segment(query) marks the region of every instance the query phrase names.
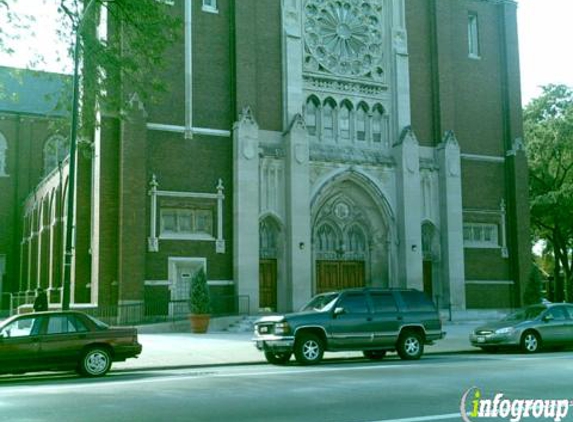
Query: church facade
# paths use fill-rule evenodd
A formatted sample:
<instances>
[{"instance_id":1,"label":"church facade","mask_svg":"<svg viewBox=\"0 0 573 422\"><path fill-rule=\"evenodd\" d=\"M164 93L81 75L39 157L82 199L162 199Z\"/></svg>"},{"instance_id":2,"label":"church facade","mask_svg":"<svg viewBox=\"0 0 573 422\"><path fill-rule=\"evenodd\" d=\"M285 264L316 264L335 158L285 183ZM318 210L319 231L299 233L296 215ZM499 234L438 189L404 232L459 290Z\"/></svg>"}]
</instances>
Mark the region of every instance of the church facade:
<instances>
[{"instance_id":1,"label":"church facade","mask_svg":"<svg viewBox=\"0 0 573 422\"><path fill-rule=\"evenodd\" d=\"M78 157L78 197L72 297L76 306L133 305L158 302L173 303L187 298L195 271L205 268L214 301L225 310L251 312L296 310L314 294L335 289L363 286L408 287L425 291L442 309L507 308L519 306L530 265L527 165L523 152L515 2L508 0L177 0L165 3L166 12L181 16L182 43L169 49L169 66L163 76L172 86L158 104L142 104L135 92L128 96L124 117L102 114L90 156ZM24 292L39 284L57 293L61 287L60 274L50 274L51 262L61 261L38 235L42 217L23 224L19 281L11 289ZM65 174L28 197L23 216L40 215L49 192L65 192Z\"/></svg>"}]
</instances>

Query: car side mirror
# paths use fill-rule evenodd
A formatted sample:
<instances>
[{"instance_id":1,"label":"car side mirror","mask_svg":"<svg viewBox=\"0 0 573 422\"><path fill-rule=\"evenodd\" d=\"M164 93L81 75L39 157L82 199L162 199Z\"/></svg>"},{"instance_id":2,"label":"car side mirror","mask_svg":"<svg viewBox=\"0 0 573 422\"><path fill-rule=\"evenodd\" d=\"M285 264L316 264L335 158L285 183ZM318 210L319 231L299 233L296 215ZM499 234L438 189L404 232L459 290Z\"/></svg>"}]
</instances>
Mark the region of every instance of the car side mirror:
<instances>
[{"instance_id":1,"label":"car side mirror","mask_svg":"<svg viewBox=\"0 0 573 422\"><path fill-rule=\"evenodd\" d=\"M553 315L549 314L547 314L542 317L543 322L549 322L553 320L554 320L554 319Z\"/></svg>"},{"instance_id":2,"label":"car side mirror","mask_svg":"<svg viewBox=\"0 0 573 422\"><path fill-rule=\"evenodd\" d=\"M334 315L335 317L346 313L345 309L342 307L336 307L334 310Z\"/></svg>"}]
</instances>

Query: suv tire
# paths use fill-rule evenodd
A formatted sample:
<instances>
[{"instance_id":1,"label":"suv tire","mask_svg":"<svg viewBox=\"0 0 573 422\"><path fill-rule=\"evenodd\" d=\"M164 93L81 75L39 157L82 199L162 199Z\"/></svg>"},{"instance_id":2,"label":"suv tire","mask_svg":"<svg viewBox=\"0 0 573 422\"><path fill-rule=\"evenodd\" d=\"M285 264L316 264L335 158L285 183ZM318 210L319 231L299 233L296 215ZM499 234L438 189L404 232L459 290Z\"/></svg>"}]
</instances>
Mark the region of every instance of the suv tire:
<instances>
[{"instance_id":1,"label":"suv tire","mask_svg":"<svg viewBox=\"0 0 573 422\"><path fill-rule=\"evenodd\" d=\"M288 352L278 352L266 351L264 354L267 361L272 364L279 365L284 365L290 360L292 353Z\"/></svg>"},{"instance_id":2,"label":"suv tire","mask_svg":"<svg viewBox=\"0 0 573 422\"><path fill-rule=\"evenodd\" d=\"M302 365L309 365L318 364L322 359L324 351L324 346L321 340L316 335L308 333L300 335L295 342L294 351L297 362Z\"/></svg>"},{"instance_id":3,"label":"suv tire","mask_svg":"<svg viewBox=\"0 0 573 422\"><path fill-rule=\"evenodd\" d=\"M400 336L398 340L396 349L401 359L406 360L415 360L419 359L422 355L424 350L424 346L421 335L413 331L404 331Z\"/></svg>"}]
</instances>

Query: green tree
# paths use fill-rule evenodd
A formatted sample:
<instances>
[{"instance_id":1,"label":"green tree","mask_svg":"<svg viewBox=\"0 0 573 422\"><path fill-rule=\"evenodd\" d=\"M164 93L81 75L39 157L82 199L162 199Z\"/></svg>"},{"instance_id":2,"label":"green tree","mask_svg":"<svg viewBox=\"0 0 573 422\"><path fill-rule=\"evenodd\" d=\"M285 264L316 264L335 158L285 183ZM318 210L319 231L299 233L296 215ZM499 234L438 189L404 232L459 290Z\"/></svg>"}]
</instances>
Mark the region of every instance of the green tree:
<instances>
[{"instance_id":1,"label":"green tree","mask_svg":"<svg viewBox=\"0 0 573 422\"><path fill-rule=\"evenodd\" d=\"M566 285L556 291L556 300L571 299L572 274L573 220L573 90L563 85L549 85L544 87L542 95L530 102L524 110L524 131L526 139L530 178L529 182L530 190L531 223L534 240L546 240L547 249L554 255L554 279L559 280L562 273Z\"/></svg>"},{"instance_id":2,"label":"green tree","mask_svg":"<svg viewBox=\"0 0 573 422\"><path fill-rule=\"evenodd\" d=\"M96 109L122 116L120 112L128 97L135 92L145 104L152 103L166 90L169 78L162 77L161 71L169 64L167 50L182 37L182 26L171 5L159 0L58 0L58 36L69 44L69 50L63 54L73 58L76 31L80 30L80 46L79 55L81 92L80 109L80 136L91 139L95 125ZM40 19L33 16L19 16L10 5L16 0L0 0L0 12L9 11L8 27L0 28L0 48L10 53L18 53L9 49L7 42L12 34L18 32L18 28L39 24ZM71 107L71 87L67 87L61 98L60 108ZM38 65L44 58L39 57L37 62L30 65Z\"/></svg>"},{"instance_id":3,"label":"green tree","mask_svg":"<svg viewBox=\"0 0 573 422\"><path fill-rule=\"evenodd\" d=\"M542 298L542 284L541 273L539 269L536 265L532 265L527 284L525 289L524 296L524 304L528 305L540 303Z\"/></svg>"}]
</instances>

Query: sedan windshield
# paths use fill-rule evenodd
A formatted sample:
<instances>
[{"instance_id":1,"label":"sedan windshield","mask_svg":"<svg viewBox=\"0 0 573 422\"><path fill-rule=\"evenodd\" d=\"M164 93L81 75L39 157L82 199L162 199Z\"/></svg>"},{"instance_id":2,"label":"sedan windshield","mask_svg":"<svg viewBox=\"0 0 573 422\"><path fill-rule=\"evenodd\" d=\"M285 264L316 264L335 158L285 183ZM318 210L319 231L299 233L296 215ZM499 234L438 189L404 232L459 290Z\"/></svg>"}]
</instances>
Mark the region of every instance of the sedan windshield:
<instances>
[{"instance_id":1,"label":"sedan windshield","mask_svg":"<svg viewBox=\"0 0 573 422\"><path fill-rule=\"evenodd\" d=\"M537 318L547 307L541 306L533 306L523 309L519 310L507 316L502 320L507 321L520 321L533 320Z\"/></svg>"},{"instance_id":2,"label":"sedan windshield","mask_svg":"<svg viewBox=\"0 0 573 422\"><path fill-rule=\"evenodd\" d=\"M336 301L339 296L339 293L327 293L325 294L318 295L311 299L311 301L302 308L301 311L311 311L324 312L329 310L333 305Z\"/></svg>"}]
</instances>

